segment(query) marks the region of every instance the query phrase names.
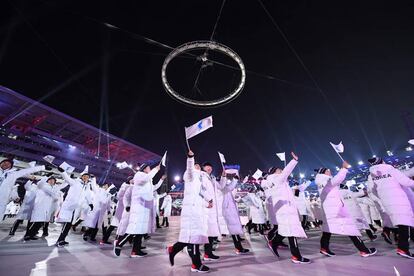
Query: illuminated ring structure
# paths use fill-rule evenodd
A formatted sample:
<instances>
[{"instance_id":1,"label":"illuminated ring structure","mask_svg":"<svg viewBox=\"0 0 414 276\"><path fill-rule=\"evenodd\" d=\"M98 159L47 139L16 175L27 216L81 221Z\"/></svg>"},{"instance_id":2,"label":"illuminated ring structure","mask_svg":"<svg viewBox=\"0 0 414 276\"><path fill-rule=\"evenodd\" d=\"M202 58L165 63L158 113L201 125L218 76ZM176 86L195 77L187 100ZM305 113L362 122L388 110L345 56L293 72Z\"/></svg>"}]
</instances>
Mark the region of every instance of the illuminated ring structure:
<instances>
[{"instance_id":1,"label":"illuminated ring structure","mask_svg":"<svg viewBox=\"0 0 414 276\"><path fill-rule=\"evenodd\" d=\"M243 89L244 88L246 76L245 67L239 55L227 46L211 41L192 41L194 42L189 42L182 45L173 50L166 58L163 64L161 74L163 86L168 94L174 99L180 102L194 106L203 107L213 107L225 104L237 98ZM226 96L216 99L205 101L195 100L185 97L171 87L167 79L166 71L169 64L174 58L185 53L190 50L195 50L193 49L200 50L206 50L204 51L212 50L220 52L231 58L238 64L241 74L240 82L237 87ZM209 61L206 56L201 56L201 60L204 62Z\"/></svg>"}]
</instances>

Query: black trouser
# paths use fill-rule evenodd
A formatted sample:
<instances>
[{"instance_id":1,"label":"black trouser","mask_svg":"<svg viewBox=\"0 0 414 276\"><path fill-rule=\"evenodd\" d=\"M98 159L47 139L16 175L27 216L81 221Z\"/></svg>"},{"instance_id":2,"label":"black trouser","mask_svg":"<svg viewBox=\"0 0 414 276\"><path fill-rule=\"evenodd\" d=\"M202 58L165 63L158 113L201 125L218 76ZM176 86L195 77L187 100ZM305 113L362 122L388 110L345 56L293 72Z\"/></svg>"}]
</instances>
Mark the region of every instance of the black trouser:
<instances>
[{"instance_id":1,"label":"black trouser","mask_svg":"<svg viewBox=\"0 0 414 276\"><path fill-rule=\"evenodd\" d=\"M134 235L133 245L132 252L135 252L136 253L141 251L143 235L141 234L136 234L138 235Z\"/></svg>"},{"instance_id":2,"label":"black trouser","mask_svg":"<svg viewBox=\"0 0 414 276\"><path fill-rule=\"evenodd\" d=\"M12 234L14 234L16 231L18 227L22 222L23 224L23 220L15 220L15 221L12 227L11 228L9 233Z\"/></svg>"},{"instance_id":3,"label":"black trouser","mask_svg":"<svg viewBox=\"0 0 414 276\"><path fill-rule=\"evenodd\" d=\"M378 230L371 224L369 224L369 228L370 227L372 231L376 232Z\"/></svg>"},{"instance_id":4,"label":"black trouser","mask_svg":"<svg viewBox=\"0 0 414 276\"><path fill-rule=\"evenodd\" d=\"M108 242L110 236L112 232L115 228L115 226L110 225L106 230L104 236L103 235L103 240L104 242Z\"/></svg>"},{"instance_id":5,"label":"black trouser","mask_svg":"<svg viewBox=\"0 0 414 276\"><path fill-rule=\"evenodd\" d=\"M156 227L159 228L161 227L159 221L159 217L157 213L156 218Z\"/></svg>"},{"instance_id":6,"label":"black trouser","mask_svg":"<svg viewBox=\"0 0 414 276\"><path fill-rule=\"evenodd\" d=\"M191 257L192 261L192 264L196 266L197 268L201 266L202 265L200 257L200 253L199 246L200 245L178 242L172 246L172 252L173 256L174 256L186 247L190 257Z\"/></svg>"},{"instance_id":7,"label":"black trouser","mask_svg":"<svg viewBox=\"0 0 414 276\"><path fill-rule=\"evenodd\" d=\"M79 218L78 218L74 224L73 225L74 229L75 228L83 222L83 220ZM73 221L73 218L72 219Z\"/></svg>"},{"instance_id":8,"label":"black trouser","mask_svg":"<svg viewBox=\"0 0 414 276\"><path fill-rule=\"evenodd\" d=\"M302 215L302 222L301 223L303 228L305 229L306 225L307 225L307 221L308 217L307 215Z\"/></svg>"},{"instance_id":9,"label":"black trouser","mask_svg":"<svg viewBox=\"0 0 414 276\"><path fill-rule=\"evenodd\" d=\"M292 255L298 258L301 258L301 255L298 246L296 237L288 237L290 250ZM275 237L272 241L272 248L274 252L277 252L277 247L282 241L282 240L286 237L282 236L276 232L276 236Z\"/></svg>"},{"instance_id":10,"label":"black trouser","mask_svg":"<svg viewBox=\"0 0 414 276\"><path fill-rule=\"evenodd\" d=\"M356 236L349 236L349 237L355 246L360 252L364 252L368 253L369 251L360 238ZM329 250L329 246L330 238L332 234L327 232L323 232L320 242L321 248L326 249L324 250Z\"/></svg>"},{"instance_id":11,"label":"black trouser","mask_svg":"<svg viewBox=\"0 0 414 276\"><path fill-rule=\"evenodd\" d=\"M375 238L373 232L371 230L367 229L365 231L369 238L372 240Z\"/></svg>"},{"instance_id":12,"label":"black trouser","mask_svg":"<svg viewBox=\"0 0 414 276\"><path fill-rule=\"evenodd\" d=\"M44 222L33 222L35 223L31 223L30 227L27 230L25 236L32 237L36 236L36 235L41 227L44 225Z\"/></svg>"},{"instance_id":13,"label":"black trouser","mask_svg":"<svg viewBox=\"0 0 414 276\"><path fill-rule=\"evenodd\" d=\"M382 227L382 224L380 220L374 220L375 224L376 224L381 227Z\"/></svg>"},{"instance_id":14,"label":"black trouser","mask_svg":"<svg viewBox=\"0 0 414 276\"><path fill-rule=\"evenodd\" d=\"M48 234L48 232L49 222L44 222L43 227L43 235Z\"/></svg>"},{"instance_id":15,"label":"black trouser","mask_svg":"<svg viewBox=\"0 0 414 276\"><path fill-rule=\"evenodd\" d=\"M166 225L164 226L169 227L169 224L168 217L163 217L163 218L162 226Z\"/></svg>"},{"instance_id":16,"label":"black trouser","mask_svg":"<svg viewBox=\"0 0 414 276\"><path fill-rule=\"evenodd\" d=\"M409 251L409 244L410 230L410 226L402 225L398 225L398 248L405 251Z\"/></svg>"},{"instance_id":17,"label":"black trouser","mask_svg":"<svg viewBox=\"0 0 414 276\"><path fill-rule=\"evenodd\" d=\"M241 237L238 235L232 235L233 242L236 249L241 250L243 250L243 247L241 243Z\"/></svg>"},{"instance_id":18,"label":"black trouser","mask_svg":"<svg viewBox=\"0 0 414 276\"><path fill-rule=\"evenodd\" d=\"M262 224L257 225L259 226L259 233L263 235L264 235L264 225Z\"/></svg>"},{"instance_id":19,"label":"black trouser","mask_svg":"<svg viewBox=\"0 0 414 276\"><path fill-rule=\"evenodd\" d=\"M65 241L66 238L72 225L73 218L75 210L74 212L73 210L71 221L69 222L64 223L64 225L62 227L61 233L57 241L58 242Z\"/></svg>"},{"instance_id":20,"label":"black trouser","mask_svg":"<svg viewBox=\"0 0 414 276\"><path fill-rule=\"evenodd\" d=\"M278 225L274 225L272 229L267 233L268 240L271 241L275 238L278 228Z\"/></svg>"},{"instance_id":21,"label":"black trouser","mask_svg":"<svg viewBox=\"0 0 414 276\"><path fill-rule=\"evenodd\" d=\"M208 237L208 239L209 243L205 244L204 247L204 251L207 256L215 255L213 253L213 244L214 240L218 237Z\"/></svg>"}]
</instances>

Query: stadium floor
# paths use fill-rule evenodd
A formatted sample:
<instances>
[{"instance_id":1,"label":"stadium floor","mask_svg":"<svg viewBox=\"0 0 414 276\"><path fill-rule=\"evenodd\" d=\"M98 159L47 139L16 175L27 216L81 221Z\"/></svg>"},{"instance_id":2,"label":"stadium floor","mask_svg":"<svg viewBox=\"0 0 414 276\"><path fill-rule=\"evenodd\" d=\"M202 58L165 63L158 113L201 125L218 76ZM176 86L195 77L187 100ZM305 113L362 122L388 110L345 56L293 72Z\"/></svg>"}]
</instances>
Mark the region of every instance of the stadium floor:
<instances>
[{"instance_id":1,"label":"stadium floor","mask_svg":"<svg viewBox=\"0 0 414 276\"><path fill-rule=\"evenodd\" d=\"M115 258L112 254L112 245L100 246L94 243L84 242L79 232L71 232L67 240L71 244L64 248L56 248L54 244L60 231L60 226L50 224L50 235L44 239L22 243L24 227L20 227L15 236L8 236L8 232L13 220L8 218L0 224L0 270L2 275L132 275L191 275L190 268L190 258L184 253L177 254L175 267L170 267L165 250L165 246L176 241L179 229L179 217L171 217L170 228L164 228L152 235L152 239L145 243L149 254L146 258L129 259L130 246L126 246L123 251L121 257ZM258 234L246 235L245 247L252 250L251 254L241 256L235 255L230 237L224 238L216 252L221 258L218 262L205 263L211 268L210 274L231 276L236 275L368 275L376 276L381 275L396 275L395 269L402 275L413 275L414 265L414 260L405 259L395 255L395 247L387 244L380 238L374 242L367 242L368 247L376 247L379 252L374 257L364 258L359 256L348 238L333 236L331 248L338 256L332 258L324 257L318 253L320 231L313 230L308 233L308 239L299 241L299 245L304 256L311 259L312 263L308 265L296 265L291 263L288 250L280 250L281 259L277 259L266 246L264 238Z\"/></svg>"}]
</instances>

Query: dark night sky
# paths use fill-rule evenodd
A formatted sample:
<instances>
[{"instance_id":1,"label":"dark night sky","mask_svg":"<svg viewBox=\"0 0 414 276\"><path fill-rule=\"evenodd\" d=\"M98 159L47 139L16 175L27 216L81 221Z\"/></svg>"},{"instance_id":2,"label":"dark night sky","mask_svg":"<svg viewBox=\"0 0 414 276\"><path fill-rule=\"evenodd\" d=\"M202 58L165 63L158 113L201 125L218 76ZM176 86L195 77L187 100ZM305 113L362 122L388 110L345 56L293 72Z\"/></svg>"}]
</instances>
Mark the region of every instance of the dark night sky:
<instances>
[{"instance_id":1,"label":"dark night sky","mask_svg":"<svg viewBox=\"0 0 414 276\"><path fill-rule=\"evenodd\" d=\"M353 164L374 154L383 155L387 149L396 150L405 146L409 136L400 115L402 111L411 111L414 103L414 3L410 1L277 1L263 0L265 4L326 95L327 102L320 92L314 89L314 84L256 0L227 0L214 38L237 52L244 62L247 70L276 76L307 87L295 86L251 74L247 75L246 86L240 97L226 106L205 110L188 107L173 101L163 89L160 76L161 65L169 50L146 43L123 32L111 30L94 21L106 22L175 47L188 41L209 39L222 1L207 0L167 1L10 1L0 3L0 84L34 99L40 98L86 68L79 78L70 82L44 101L45 104L98 127L100 122L101 96L106 90L109 115L109 132L128 140L161 155L167 148L170 153L170 173L182 172L185 159L184 127L212 114L214 118L214 128L189 141L199 160L218 162L216 151L221 150L229 163L240 163L243 172L281 164L275 156L275 152L295 150L302 158L298 172L307 172L321 165L332 166L339 165L339 160L327 142L343 140L346 150L345 157ZM108 54L106 75L104 68L104 53ZM224 84L210 83L213 89Z\"/></svg>"}]
</instances>

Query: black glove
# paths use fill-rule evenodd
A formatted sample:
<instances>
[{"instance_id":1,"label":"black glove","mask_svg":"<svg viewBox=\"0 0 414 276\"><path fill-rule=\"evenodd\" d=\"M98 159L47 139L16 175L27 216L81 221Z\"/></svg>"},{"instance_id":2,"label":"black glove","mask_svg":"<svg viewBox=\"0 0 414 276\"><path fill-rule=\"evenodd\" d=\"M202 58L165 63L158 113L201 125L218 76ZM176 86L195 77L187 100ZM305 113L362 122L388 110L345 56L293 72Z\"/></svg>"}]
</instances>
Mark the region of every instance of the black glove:
<instances>
[{"instance_id":1,"label":"black glove","mask_svg":"<svg viewBox=\"0 0 414 276\"><path fill-rule=\"evenodd\" d=\"M64 172L66 171L62 168L60 167L56 168L58 169L58 171L63 173Z\"/></svg>"},{"instance_id":2,"label":"black glove","mask_svg":"<svg viewBox=\"0 0 414 276\"><path fill-rule=\"evenodd\" d=\"M50 171L52 170L52 167L49 165L45 165L45 170Z\"/></svg>"},{"instance_id":3,"label":"black glove","mask_svg":"<svg viewBox=\"0 0 414 276\"><path fill-rule=\"evenodd\" d=\"M238 180L239 180L239 176L235 175L234 174L234 178Z\"/></svg>"},{"instance_id":4,"label":"black glove","mask_svg":"<svg viewBox=\"0 0 414 276\"><path fill-rule=\"evenodd\" d=\"M49 177L53 176L53 173L51 172L49 173L47 173L46 176Z\"/></svg>"},{"instance_id":5,"label":"black glove","mask_svg":"<svg viewBox=\"0 0 414 276\"><path fill-rule=\"evenodd\" d=\"M92 212L94 207L93 204L89 204L89 206L91 210Z\"/></svg>"},{"instance_id":6,"label":"black glove","mask_svg":"<svg viewBox=\"0 0 414 276\"><path fill-rule=\"evenodd\" d=\"M128 205L125 209L126 212L129 212L130 211L130 207Z\"/></svg>"}]
</instances>

